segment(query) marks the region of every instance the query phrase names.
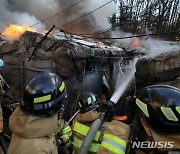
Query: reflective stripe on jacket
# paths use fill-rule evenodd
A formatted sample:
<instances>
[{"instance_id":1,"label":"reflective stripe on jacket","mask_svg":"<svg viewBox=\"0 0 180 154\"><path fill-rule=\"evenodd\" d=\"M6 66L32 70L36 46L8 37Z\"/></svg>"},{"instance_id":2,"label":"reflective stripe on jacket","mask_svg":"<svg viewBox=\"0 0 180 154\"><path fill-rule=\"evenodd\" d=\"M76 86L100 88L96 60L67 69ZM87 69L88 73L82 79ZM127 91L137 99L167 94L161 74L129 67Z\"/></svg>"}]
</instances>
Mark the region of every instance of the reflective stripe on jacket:
<instances>
[{"instance_id":1,"label":"reflective stripe on jacket","mask_svg":"<svg viewBox=\"0 0 180 154\"><path fill-rule=\"evenodd\" d=\"M75 124L73 130L74 131L84 136L86 136L90 128L90 127L85 125L78 122L75 122ZM100 132L98 131L97 131L94 138L95 141L98 141L100 136Z\"/></svg>"},{"instance_id":2,"label":"reflective stripe on jacket","mask_svg":"<svg viewBox=\"0 0 180 154\"><path fill-rule=\"evenodd\" d=\"M125 154L126 148L126 146L128 139L130 131L130 127L127 125L119 121L115 120L113 120L110 124L105 132L104 137L103 135L103 140L100 146L98 153L102 154L103 153L113 154L116 153L121 154Z\"/></svg>"},{"instance_id":3,"label":"reflective stripe on jacket","mask_svg":"<svg viewBox=\"0 0 180 154\"><path fill-rule=\"evenodd\" d=\"M60 137L63 141L63 143L67 143L72 135L72 131L69 125L66 123L64 126L64 127L61 133L60 134L61 136Z\"/></svg>"},{"instance_id":4,"label":"reflective stripe on jacket","mask_svg":"<svg viewBox=\"0 0 180 154\"><path fill-rule=\"evenodd\" d=\"M62 119L61 118L59 122L61 123L58 123L58 128L57 132L58 130L57 139L58 141L59 139L63 142L62 143L61 145L58 145L58 151L59 149L58 153L63 153L61 152L66 153L70 152L69 151L68 149L72 143L72 137L71 139L72 135L72 131L69 125L69 123Z\"/></svg>"},{"instance_id":5,"label":"reflective stripe on jacket","mask_svg":"<svg viewBox=\"0 0 180 154\"><path fill-rule=\"evenodd\" d=\"M100 144L96 143L98 144L95 143L92 143L89 150L91 152L97 153L99 149ZM81 145L82 145L83 141L78 139L75 137L74 136L73 144L76 148L80 149Z\"/></svg>"},{"instance_id":6,"label":"reflective stripe on jacket","mask_svg":"<svg viewBox=\"0 0 180 154\"><path fill-rule=\"evenodd\" d=\"M78 135L74 135L73 144L75 148L79 150L81 147L82 143L90 128L90 127L85 125L78 122L75 122L73 129L73 130L75 133L76 134L80 134ZM100 143L98 142L100 137L100 131L97 131L97 132L94 138L93 143L92 143L90 148L89 151L95 153L97 153L99 149Z\"/></svg>"},{"instance_id":7,"label":"reflective stripe on jacket","mask_svg":"<svg viewBox=\"0 0 180 154\"><path fill-rule=\"evenodd\" d=\"M57 138L61 138L63 141L63 143L67 143L72 135L72 131L69 125L70 124L63 119L60 119L58 122L57 137Z\"/></svg>"},{"instance_id":8,"label":"reflective stripe on jacket","mask_svg":"<svg viewBox=\"0 0 180 154\"><path fill-rule=\"evenodd\" d=\"M126 141L123 140L113 135L109 134L104 134L104 137L102 142L101 145L102 146L105 148L106 148L115 153L122 154L126 153L125 152L126 146Z\"/></svg>"}]
</instances>

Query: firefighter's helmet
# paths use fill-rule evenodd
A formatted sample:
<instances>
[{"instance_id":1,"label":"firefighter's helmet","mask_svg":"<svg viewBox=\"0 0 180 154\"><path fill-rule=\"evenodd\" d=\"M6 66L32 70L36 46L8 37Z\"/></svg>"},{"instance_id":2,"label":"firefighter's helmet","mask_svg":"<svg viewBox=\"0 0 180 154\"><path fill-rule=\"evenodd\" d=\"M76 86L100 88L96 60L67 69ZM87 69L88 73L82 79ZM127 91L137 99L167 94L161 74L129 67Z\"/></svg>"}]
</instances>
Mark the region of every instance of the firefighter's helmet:
<instances>
[{"instance_id":1,"label":"firefighter's helmet","mask_svg":"<svg viewBox=\"0 0 180 154\"><path fill-rule=\"evenodd\" d=\"M141 89L137 95L135 102L133 104L135 108L136 113L140 115L149 125L153 130L159 133L163 133L176 134L180 133L180 90L174 87L165 85L152 85L154 86L149 86L145 88Z\"/></svg>"},{"instance_id":2,"label":"firefighter's helmet","mask_svg":"<svg viewBox=\"0 0 180 154\"><path fill-rule=\"evenodd\" d=\"M0 67L4 66L4 62L1 58L0 61Z\"/></svg>"},{"instance_id":3,"label":"firefighter's helmet","mask_svg":"<svg viewBox=\"0 0 180 154\"><path fill-rule=\"evenodd\" d=\"M64 82L62 82L61 78L57 75L53 73L48 73L44 72L46 73L42 73L32 78L25 86L23 92L22 99L19 105L21 110L31 115L42 117L40 116L47 116L45 117L52 116L59 111L60 111L64 97L66 96L66 90Z\"/></svg>"},{"instance_id":4,"label":"firefighter's helmet","mask_svg":"<svg viewBox=\"0 0 180 154\"><path fill-rule=\"evenodd\" d=\"M93 93L89 92L85 92L81 95L83 96L80 96L78 100L78 104L80 108L80 112L83 113L99 108L101 105L99 97Z\"/></svg>"}]
</instances>

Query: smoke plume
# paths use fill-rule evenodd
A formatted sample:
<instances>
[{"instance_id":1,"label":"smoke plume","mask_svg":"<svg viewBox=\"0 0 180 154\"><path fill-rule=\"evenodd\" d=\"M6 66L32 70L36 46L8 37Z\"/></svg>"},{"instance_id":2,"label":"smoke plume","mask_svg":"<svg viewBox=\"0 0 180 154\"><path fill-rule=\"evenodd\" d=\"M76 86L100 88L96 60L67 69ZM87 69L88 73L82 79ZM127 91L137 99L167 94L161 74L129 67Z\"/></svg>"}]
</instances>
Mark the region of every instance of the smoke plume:
<instances>
[{"instance_id":1,"label":"smoke plume","mask_svg":"<svg viewBox=\"0 0 180 154\"><path fill-rule=\"evenodd\" d=\"M27 1L21 0L0 0L0 30L1 32L4 28L10 24L17 24L21 25L25 24L29 25L34 25L32 26L38 30L36 31L42 32L43 30L51 28L54 24L59 27L66 31L78 34L86 33L92 33L96 31L100 31L112 27L108 20L110 16L117 12L117 8L116 3L112 2L100 9L68 25L62 26L66 24L101 6L110 1L111 0L85 0L81 2L77 5L71 8L67 11L56 16L42 23L36 25L35 24L50 17L80 1L81 0L25 0ZM150 38L148 40L144 40L140 38L132 38L128 39L116 40L115 44L119 46L125 46L123 45L131 46L133 41L140 41L142 44L138 48L146 52L150 55L157 55L163 52L167 51L174 50L174 48L179 48L179 46L173 46L168 43L160 41L155 40ZM126 33L118 29L114 32L110 32L109 36L114 37L121 37L132 36L132 33ZM145 28L144 34L149 34L152 32ZM102 34L106 35L107 33Z\"/></svg>"},{"instance_id":2,"label":"smoke plume","mask_svg":"<svg viewBox=\"0 0 180 154\"><path fill-rule=\"evenodd\" d=\"M26 1L22 0L0 0L0 16L1 14L0 23L0 31L2 31L4 27L10 24L21 24L19 25L25 24L32 25L37 23L67 8L80 1L81 0L30 0ZM116 12L116 6L113 1L111 3L89 15L69 25L62 27L62 29L75 33L87 33L108 28L111 26L108 21L108 17L112 15L112 14ZM45 30L45 27L50 28L54 23L58 28L65 24L95 9L110 1L108 0L93 0L89 1L85 0L84 1L73 7L67 11L52 18L40 24L33 26L39 31Z\"/></svg>"},{"instance_id":3,"label":"smoke plume","mask_svg":"<svg viewBox=\"0 0 180 154\"><path fill-rule=\"evenodd\" d=\"M161 40L152 36L145 36L143 37L135 37L124 39L118 39L113 42L116 45L121 47L124 46L130 46L139 50L146 54L147 57L152 58L157 56L163 53L172 51L176 51L180 50L180 45L174 42L166 41ZM122 31L118 29L119 30L112 31L111 33L111 37L123 38L124 37L130 37L134 35L131 33L127 33ZM152 34L152 32L145 29L145 30L144 34L149 35L147 34ZM133 42L139 42L139 46L133 46Z\"/></svg>"},{"instance_id":4,"label":"smoke plume","mask_svg":"<svg viewBox=\"0 0 180 154\"><path fill-rule=\"evenodd\" d=\"M30 25L34 23L40 22L40 20L39 20L35 17L36 16L32 14L28 14L27 12L20 11L17 9L13 8L13 2L5 0L0 0L0 17L1 15L0 22L0 30L1 32L4 28L5 27L9 26L11 24L17 24L21 25L25 24ZM45 29L45 25L42 23L40 24L35 28L39 31L41 31Z\"/></svg>"}]
</instances>

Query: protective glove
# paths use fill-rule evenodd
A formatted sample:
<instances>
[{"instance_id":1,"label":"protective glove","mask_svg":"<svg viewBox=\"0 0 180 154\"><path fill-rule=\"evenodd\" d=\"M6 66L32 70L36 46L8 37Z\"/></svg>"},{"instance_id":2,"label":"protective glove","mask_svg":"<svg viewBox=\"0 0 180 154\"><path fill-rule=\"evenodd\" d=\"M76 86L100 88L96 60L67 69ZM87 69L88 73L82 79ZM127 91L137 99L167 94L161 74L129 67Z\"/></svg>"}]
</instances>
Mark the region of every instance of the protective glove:
<instances>
[{"instance_id":1,"label":"protective glove","mask_svg":"<svg viewBox=\"0 0 180 154\"><path fill-rule=\"evenodd\" d=\"M58 150L62 148L61 147L63 144L63 140L60 138L59 137L56 141L57 148Z\"/></svg>"},{"instance_id":2,"label":"protective glove","mask_svg":"<svg viewBox=\"0 0 180 154\"><path fill-rule=\"evenodd\" d=\"M131 125L133 122L135 115L133 110L131 106L132 106L131 103L133 102L133 98L131 97L127 97L126 101L125 101L118 107L119 111L118 109L116 113L117 117L116 115L116 120L120 121L128 125Z\"/></svg>"},{"instance_id":3,"label":"protective glove","mask_svg":"<svg viewBox=\"0 0 180 154\"><path fill-rule=\"evenodd\" d=\"M102 103L102 107L101 107L103 112L104 112L108 115L112 117L115 115L116 105L114 102L110 101L106 101L105 103Z\"/></svg>"}]
</instances>

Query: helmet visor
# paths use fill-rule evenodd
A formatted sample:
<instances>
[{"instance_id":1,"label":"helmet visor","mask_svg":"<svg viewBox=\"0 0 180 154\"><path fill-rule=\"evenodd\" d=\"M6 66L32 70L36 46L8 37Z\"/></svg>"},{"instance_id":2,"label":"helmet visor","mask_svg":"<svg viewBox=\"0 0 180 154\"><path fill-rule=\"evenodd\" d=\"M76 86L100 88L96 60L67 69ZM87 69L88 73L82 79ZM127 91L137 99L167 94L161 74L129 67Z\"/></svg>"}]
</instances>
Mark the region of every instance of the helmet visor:
<instances>
[{"instance_id":1,"label":"helmet visor","mask_svg":"<svg viewBox=\"0 0 180 154\"><path fill-rule=\"evenodd\" d=\"M155 107L167 106L169 107L176 106L180 106L180 91L178 89L174 88L170 88L167 86L158 86L154 88L148 90L143 93L144 92L141 92L140 97L141 100L148 103L149 104Z\"/></svg>"}]
</instances>

